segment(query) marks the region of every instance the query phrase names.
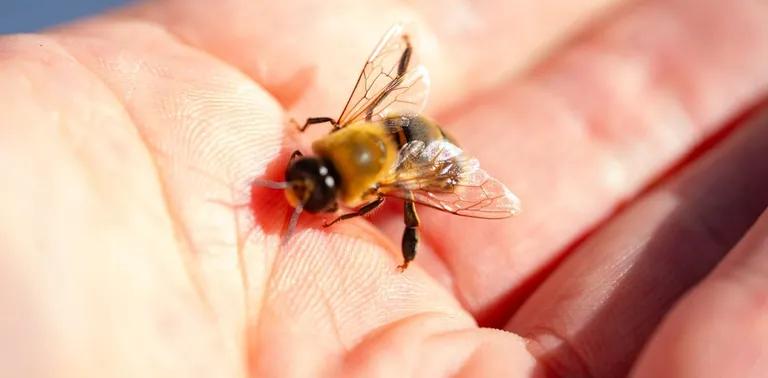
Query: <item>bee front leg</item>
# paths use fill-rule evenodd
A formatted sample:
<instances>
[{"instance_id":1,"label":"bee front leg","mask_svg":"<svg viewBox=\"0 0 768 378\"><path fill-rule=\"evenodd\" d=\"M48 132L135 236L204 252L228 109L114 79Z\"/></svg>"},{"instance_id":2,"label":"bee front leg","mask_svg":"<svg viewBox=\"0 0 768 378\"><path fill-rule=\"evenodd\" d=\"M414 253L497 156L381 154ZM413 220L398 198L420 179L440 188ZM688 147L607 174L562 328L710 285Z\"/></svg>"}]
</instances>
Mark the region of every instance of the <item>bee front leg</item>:
<instances>
[{"instance_id":1,"label":"bee front leg","mask_svg":"<svg viewBox=\"0 0 768 378\"><path fill-rule=\"evenodd\" d=\"M415 258L418 241L418 237L417 228L420 222L416 212L414 202L407 199L404 204L404 220L406 227L403 235L401 248L404 260L403 264L399 265L397 268L401 273L405 271L411 261Z\"/></svg>"},{"instance_id":2,"label":"bee front leg","mask_svg":"<svg viewBox=\"0 0 768 378\"><path fill-rule=\"evenodd\" d=\"M340 221L364 215L372 211L380 206L384 202L384 198L385 197L381 196L376 199L361 206L357 211L351 213L343 214L336 218L332 221L328 223L323 224L324 227L329 227L334 224Z\"/></svg>"},{"instance_id":3,"label":"bee front leg","mask_svg":"<svg viewBox=\"0 0 768 378\"><path fill-rule=\"evenodd\" d=\"M305 122L303 126L298 124L294 119L291 119L291 123L295 125L300 132L304 132L309 126L315 124L319 124L328 122L333 126L334 130L338 128L338 123L335 119L328 117L309 117Z\"/></svg>"},{"instance_id":4,"label":"bee front leg","mask_svg":"<svg viewBox=\"0 0 768 378\"><path fill-rule=\"evenodd\" d=\"M289 163L294 161L297 158L305 156L299 150L295 150L291 155L289 159Z\"/></svg>"}]
</instances>

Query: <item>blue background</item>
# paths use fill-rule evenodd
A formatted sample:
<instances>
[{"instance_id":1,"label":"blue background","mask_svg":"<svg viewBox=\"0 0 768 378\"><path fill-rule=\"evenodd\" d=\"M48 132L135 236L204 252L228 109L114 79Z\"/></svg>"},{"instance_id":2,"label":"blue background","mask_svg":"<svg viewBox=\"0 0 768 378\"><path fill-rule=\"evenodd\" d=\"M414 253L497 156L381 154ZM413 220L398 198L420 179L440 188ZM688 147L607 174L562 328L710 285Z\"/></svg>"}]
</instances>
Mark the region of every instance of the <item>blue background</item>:
<instances>
[{"instance_id":1,"label":"blue background","mask_svg":"<svg viewBox=\"0 0 768 378\"><path fill-rule=\"evenodd\" d=\"M125 0L0 0L0 34L37 31L42 28L61 23L117 6L129 2Z\"/></svg>"}]
</instances>

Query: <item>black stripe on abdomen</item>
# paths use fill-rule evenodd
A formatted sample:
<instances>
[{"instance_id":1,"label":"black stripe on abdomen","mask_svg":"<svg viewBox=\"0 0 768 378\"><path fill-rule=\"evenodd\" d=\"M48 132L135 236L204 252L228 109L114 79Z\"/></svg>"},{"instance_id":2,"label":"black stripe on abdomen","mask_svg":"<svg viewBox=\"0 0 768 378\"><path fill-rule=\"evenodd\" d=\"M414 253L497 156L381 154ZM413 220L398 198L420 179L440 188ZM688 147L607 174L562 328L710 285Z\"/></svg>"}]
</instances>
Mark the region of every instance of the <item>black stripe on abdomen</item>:
<instances>
[{"instance_id":1,"label":"black stripe on abdomen","mask_svg":"<svg viewBox=\"0 0 768 378\"><path fill-rule=\"evenodd\" d=\"M411 141L419 140L428 143L434 140L443 139L443 132L436 126L422 118L416 115L398 115L385 118L383 122L389 133L393 138L399 148Z\"/></svg>"}]
</instances>

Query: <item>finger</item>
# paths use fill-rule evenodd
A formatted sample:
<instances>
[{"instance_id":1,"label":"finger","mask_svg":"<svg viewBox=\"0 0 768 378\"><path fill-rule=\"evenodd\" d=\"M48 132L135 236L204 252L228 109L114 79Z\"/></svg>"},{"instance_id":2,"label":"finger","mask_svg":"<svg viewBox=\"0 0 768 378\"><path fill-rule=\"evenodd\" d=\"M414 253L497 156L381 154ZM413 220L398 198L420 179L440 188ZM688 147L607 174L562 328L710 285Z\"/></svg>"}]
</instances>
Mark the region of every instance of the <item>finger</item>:
<instances>
[{"instance_id":1,"label":"finger","mask_svg":"<svg viewBox=\"0 0 768 378\"><path fill-rule=\"evenodd\" d=\"M389 0L370 2L329 1L321 2L302 1L282 3L233 0L218 3L179 1L170 0L145 3L127 10L123 14L157 22L186 43L209 52L245 72L272 93L286 106L300 100L292 112L302 117L327 114L335 117L348 96L363 62L384 31L397 21L410 22L417 32L416 55L428 66L433 79L431 106L439 106L492 84L526 67L602 10L622 0L585 0L566 2L556 1L474 2L470 4L458 1L434 3L429 1L403 3Z\"/></svg>"},{"instance_id":2,"label":"finger","mask_svg":"<svg viewBox=\"0 0 768 378\"><path fill-rule=\"evenodd\" d=\"M768 212L765 212L749 232L719 266L677 304L654 335L634 370L634 375L641 377L652 377L661 374L684 377L720 377L724 376L757 377L763 376L768 368L768 343L768 336L766 303L768 282Z\"/></svg>"},{"instance_id":3,"label":"finger","mask_svg":"<svg viewBox=\"0 0 768 378\"><path fill-rule=\"evenodd\" d=\"M768 82L768 11L764 3L747 0L725 3L716 0L699 2L649 0L625 7L615 17L565 48L526 78L489 93L442 118L469 153L478 156L484 168L507 184L523 200L523 213L508 221L499 222L468 220L427 210L422 211L423 240L437 251L452 276L457 296L485 324L502 325L535 284L538 276L576 240L701 142L723 127L725 121L765 94Z\"/></svg>"},{"instance_id":4,"label":"finger","mask_svg":"<svg viewBox=\"0 0 768 378\"><path fill-rule=\"evenodd\" d=\"M698 282L732 247L768 205L768 162L764 157L768 144L768 106L766 106L716 149L633 205L591 237L569 257L525 303L509 324L507 328L532 339L541 360L564 375L619 376L626 374L639 351L669 308L687 289Z\"/></svg>"}]
</instances>

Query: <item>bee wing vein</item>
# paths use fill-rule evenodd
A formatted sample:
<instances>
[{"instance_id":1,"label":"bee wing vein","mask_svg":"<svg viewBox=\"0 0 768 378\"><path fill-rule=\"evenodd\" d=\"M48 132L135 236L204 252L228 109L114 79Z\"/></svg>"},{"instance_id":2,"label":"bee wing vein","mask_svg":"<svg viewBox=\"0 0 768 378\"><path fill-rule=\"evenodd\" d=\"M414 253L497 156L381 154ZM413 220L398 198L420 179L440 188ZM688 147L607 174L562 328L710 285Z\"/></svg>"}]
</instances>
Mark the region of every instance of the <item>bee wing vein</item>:
<instances>
[{"instance_id":1,"label":"bee wing vein","mask_svg":"<svg viewBox=\"0 0 768 378\"><path fill-rule=\"evenodd\" d=\"M402 25L396 24L386 34L373 51L363 68L356 84L338 120L339 125L343 127L353 122L370 116L383 117L387 114L396 112L409 113L418 113L423 109L428 95L429 84L429 77L427 72L421 65L411 70L406 69L404 74L398 75L400 61L409 45Z\"/></svg>"},{"instance_id":2,"label":"bee wing vein","mask_svg":"<svg viewBox=\"0 0 768 378\"><path fill-rule=\"evenodd\" d=\"M394 167L380 188L385 195L409 200L444 211L463 216L483 218L504 218L516 214L520 209L520 200L500 182L481 169L478 161L464 154L460 148L445 140L438 140L427 143L420 141L411 141L402 147Z\"/></svg>"}]
</instances>

